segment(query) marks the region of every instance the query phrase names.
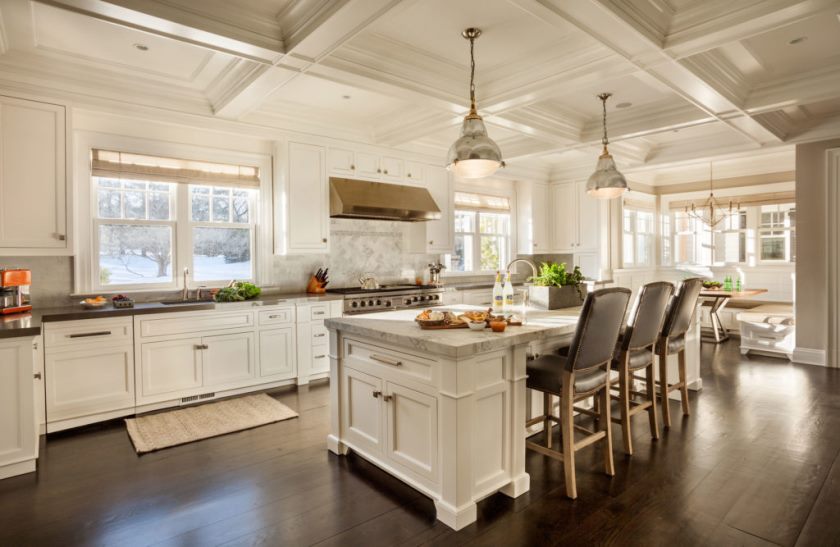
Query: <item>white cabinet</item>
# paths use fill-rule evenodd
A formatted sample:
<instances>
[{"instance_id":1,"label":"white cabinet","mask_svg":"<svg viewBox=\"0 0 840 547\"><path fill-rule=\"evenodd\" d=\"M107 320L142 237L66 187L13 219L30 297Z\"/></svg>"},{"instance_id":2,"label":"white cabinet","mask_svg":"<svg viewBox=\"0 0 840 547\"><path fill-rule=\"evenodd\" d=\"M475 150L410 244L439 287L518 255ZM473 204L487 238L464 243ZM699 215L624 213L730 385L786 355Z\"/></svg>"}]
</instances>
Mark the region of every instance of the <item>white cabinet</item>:
<instances>
[{"instance_id":1,"label":"white cabinet","mask_svg":"<svg viewBox=\"0 0 840 547\"><path fill-rule=\"evenodd\" d=\"M382 398L382 380L376 377L354 369L346 368L341 382L342 386L342 397L346 410L342 415L342 428L348 440L367 453L377 455L383 453L383 411L381 406Z\"/></svg>"},{"instance_id":2,"label":"white cabinet","mask_svg":"<svg viewBox=\"0 0 840 547\"><path fill-rule=\"evenodd\" d=\"M296 309L297 323L297 369L298 385L303 385L314 379L324 378L328 376L330 364L329 355L329 334L324 325L324 320L333 317L341 317L343 310L343 300L338 300L315 303L299 304Z\"/></svg>"},{"instance_id":3,"label":"white cabinet","mask_svg":"<svg viewBox=\"0 0 840 547\"><path fill-rule=\"evenodd\" d=\"M412 164L413 173L411 177L406 176L406 162L400 158L389 156L381 156L375 153L353 150L337 147L330 147L327 154L328 162L328 176L348 177L379 181L402 182L407 179L418 182L422 181L422 168L418 168L418 164Z\"/></svg>"},{"instance_id":4,"label":"white cabinet","mask_svg":"<svg viewBox=\"0 0 840 547\"><path fill-rule=\"evenodd\" d=\"M471 289L458 292L462 293L462 303L466 305L485 306L492 306L492 288L488 288L486 289Z\"/></svg>"},{"instance_id":5,"label":"white cabinet","mask_svg":"<svg viewBox=\"0 0 840 547\"><path fill-rule=\"evenodd\" d=\"M388 180L398 182L402 182L404 178L404 161L398 158L383 156L380 161L381 178L384 180Z\"/></svg>"},{"instance_id":6,"label":"white cabinet","mask_svg":"<svg viewBox=\"0 0 840 547\"><path fill-rule=\"evenodd\" d=\"M36 382L34 358L38 339L26 337L0 340L0 479L34 471L38 454L38 446L37 423L35 405L35 386L41 387L41 382Z\"/></svg>"},{"instance_id":7,"label":"white cabinet","mask_svg":"<svg viewBox=\"0 0 840 547\"><path fill-rule=\"evenodd\" d=\"M434 254L452 253L454 248L454 191L452 178L444 167L427 166L425 173L426 181L425 185L441 212L441 219L415 223L408 226L405 233L406 237L405 246L407 252Z\"/></svg>"},{"instance_id":8,"label":"white cabinet","mask_svg":"<svg viewBox=\"0 0 840 547\"><path fill-rule=\"evenodd\" d=\"M356 167L355 165L354 152L351 150L331 147L328 151L328 162L330 175L349 177L355 174Z\"/></svg>"},{"instance_id":9,"label":"white cabinet","mask_svg":"<svg viewBox=\"0 0 840 547\"><path fill-rule=\"evenodd\" d=\"M548 221L549 217L548 213L549 197L548 185L543 183L527 181L518 181L516 186L517 208L517 234L518 244L517 249L520 254L535 254L549 252L552 247L549 237Z\"/></svg>"},{"instance_id":10,"label":"white cabinet","mask_svg":"<svg viewBox=\"0 0 840 547\"><path fill-rule=\"evenodd\" d=\"M379 156L374 154L362 152L357 152L355 155L356 168L355 173L358 177L363 178L377 180L380 178L381 170Z\"/></svg>"},{"instance_id":11,"label":"white cabinet","mask_svg":"<svg viewBox=\"0 0 840 547\"><path fill-rule=\"evenodd\" d=\"M286 379L294 377L296 372L295 331L293 326L276 328L259 331L259 377L264 378Z\"/></svg>"},{"instance_id":12,"label":"white cabinet","mask_svg":"<svg viewBox=\"0 0 840 547\"><path fill-rule=\"evenodd\" d=\"M583 181L552 184L549 191L551 204L553 251L561 253L574 253L574 263L580 266L585 276L596 279L600 277L601 236L602 232L601 223L606 216L602 211L603 202L587 195L585 189L586 183Z\"/></svg>"},{"instance_id":13,"label":"white cabinet","mask_svg":"<svg viewBox=\"0 0 840 547\"><path fill-rule=\"evenodd\" d=\"M386 457L410 472L429 481L433 481L437 475L438 432L437 397L390 381L385 383L383 399L386 411Z\"/></svg>"},{"instance_id":14,"label":"white cabinet","mask_svg":"<svg viewBox=\"0 0 840 547\"><path fill-rule=\"evenodd\" d=\"M325 164L326 149L321 146L291 142L288 146L288 167L285 179L285 186L280 189L275 198L279 206L275 210L286 211L286 218L275 220L281 233L277 243L282 242L274 251L278 254L326 253L329 249L329 197L328 180Z\"/></svg>"},{"instance_id":15,"label":"white cabinet","mask_svg":"<svg viewBox=\"0 0 840 547\"><path fill-rule=\"evenodd\" d=\"M187 395L192 395L194 390L201 387L203 382L202 363L202 341L201 336L181 339L142 343L140 347L140 366L136 369L138 389L137 400L138 405L178 398Z\"/></svg>"},{"instance_id":16,"label":"white cabinet","mask_svg":"<svg viewBox=\"0 0 840 547\"><path fill-rule=\"evenodd\" d=\"M44 323L44 344L46 417L46 431L52 432L134 413L135 405L135 380L133 334L133 320L129 316Z\"/></svg>"},{"instance_id":17,"label":"white cabinet","mask_svg":"<svg viewBox=\"0 0 840 547\"><path fill-rule=\"evenodd\" d=\"M221 386L228 388L238 385L251 383L256 376L256 364L253 332L240 332L236 333L202 337L201 345L203 349L201 356L202 360L203 388L210 388Z\"/></svg>"},{"instance_id":18,"label":"white cabinet","mask_svg":"<svg viewBox=\"0 0 840 547\"><path fill-rule=\"evenodd\" d=\"M553 250L560 252L574 252L577 242L577 191L574 183L553 184L550 189L550 198L552 213L552 242Z\"/></svg>"},{"instance_id":19,"label":"white cabinet","mask_svg":"<svg viewBox=\"0 0 840 547\"><path fill-rule=\"evenodd\" d=\"M597 252L599 248L601 227L601 206L604 201L589 196L586 192L586 182L579 182L577 185L577 194L578 212L577 231L578 235L576 252L586 251Z\"/></svg>"},{"instance_id":20,"label":"white cabinet","mask_svg":"<svg viewBox=\"0 0 840 547\"><path fill-rule=\"evenodd\" d=\"M63 106L0 96L0 148L3 154L0 163L0 255L53 254L69 254L71 248L68 241L66 165L66 114Z\"/></svg>"},{"instance_id":21,"label":"white cabinet","mask_svg":"<svg viewBox=\"0 0 840 547\"><path fill-rule=\"evenodd\" d=\"M422 163L407 161L405 165L406 170L405 179L408 183L422 184L425 180L425 176L427 167Z\"/></svg>"}]
</instances>

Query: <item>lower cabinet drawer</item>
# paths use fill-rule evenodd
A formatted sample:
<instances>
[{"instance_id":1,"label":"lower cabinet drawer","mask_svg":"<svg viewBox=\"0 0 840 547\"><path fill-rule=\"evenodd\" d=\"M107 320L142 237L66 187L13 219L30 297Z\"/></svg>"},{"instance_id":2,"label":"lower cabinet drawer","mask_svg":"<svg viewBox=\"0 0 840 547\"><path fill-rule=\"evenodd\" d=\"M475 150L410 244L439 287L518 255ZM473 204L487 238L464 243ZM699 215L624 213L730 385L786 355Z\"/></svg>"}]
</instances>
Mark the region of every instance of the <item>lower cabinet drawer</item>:
<instances>
[{"instance_id":1,"label":"lower cabinet drawer","mask_svg":"<svg viewBox=\"0 0 840 547\"><path fill-rule=\"evenodd\" d=\"M329 345L318 345L312 347L312 359L311 374L318 374L326 372L329 372L330 368L329 351Z\"/></svg>"},{"instance_id":2,"label":"lower cabinet drawer","mask_svg":"<svg viewBox=\"0 0 840 547\"><path fill-rule=\"evenodd\" d=\"M436 385L439 377L439 365L436 361L423 359L422 357L372 345L351 339L344 339L344 354L347 366L353 367L379 375L385 374L393 378L404 378Z\"/></svg>"},{"instance_id":3,"label":"lower cabinet drawer","mask_svg":"<svg viewBox=\"0 0 840 547\"><path fill-rule=\"evenodd\" d=\"M57 421L131 408L135 406L134 374L134 359L133 346L105 348L94 351L88 350L54 352L48 353L45 360L47 421L51 423Z\"/></svg>"},{"instance_id":4,"label":"lower cabinet drawer","mask_svg":"<svg viewBox=\"0 0 840 547\"><path fill-rule=\"evenodd\" d=\"M207 312L187 312L183 314L163 314L152 316L141 317L137 320L139 325L138 332L139 336L145 337L168 336L189 333L201 333L215 330L238 329L253 327L254 323L254 313L250 311L231 313L222 313L215 311Z\"/></svg>"},{"instance_id":5,"label":"lower cabinet drawer","mask_svg":"<svg viewBox=\"0 0 840 547\"><path fill-rule=\"evenodd\" d=\"M75 348L89 348L93 346L132 344L133 340L133 322L131 317L116 317L114 318L88 319L73 321L50 322L44 323L44 339L45 351L49 353L55 350L69 350Z\"/></svg>"},{"instance_id":6,"label":"lower cabinet drawer","mask_svg":"<svg viewBox=\"0 0 840 547\"><path fill-rule=\"evenodd\" d=\"M312 323L312 345L324 345L328 344L329 340L329 332L322 322L318 323Z\"/></svg>"},{"instance_id":7,"label":"lower cabinet drawer","mask_svg":"<svg viewBox=\"0 0 840 547\"><path fill-rule=\"evenodd\" d=\"M258 312L258 321L260 326L270 326L295 323L295 312L293 306L269 310L263 310Z\"/></svg>"}]
</instances>

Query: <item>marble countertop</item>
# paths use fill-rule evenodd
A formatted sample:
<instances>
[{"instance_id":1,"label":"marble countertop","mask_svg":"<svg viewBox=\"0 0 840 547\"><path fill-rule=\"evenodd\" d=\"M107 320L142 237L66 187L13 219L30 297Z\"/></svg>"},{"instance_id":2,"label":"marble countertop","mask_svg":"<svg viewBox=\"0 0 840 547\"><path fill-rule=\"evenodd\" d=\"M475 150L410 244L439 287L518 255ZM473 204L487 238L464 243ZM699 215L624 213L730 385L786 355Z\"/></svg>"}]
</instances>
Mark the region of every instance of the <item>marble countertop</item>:
<instances>
[{"instance_id":1,"label":"marble countertop","mask_svg":"<svg viewBox=\"0 0 840 547\"><path fill-rule=\"evenodd\" d=\"M574 333L580 312L580 307L548 311L529 308L526 315L526 324L522 326L510 326L502 333L493 333L489 328L482 331L474 331L466 328L447 330L422 330L414 320L418 310L401 310L325 320L326 326L331 329L419 351L427 352L457 359L510 346ZM474 306L461 305L457 306L447 306L443 309L454 311L481 310L485 308Z\"/></svg>"},{"instance_id":2,"label":"marble countertop","mask_svg":"<svg viewBox=\"0 0 840 547\"><path fill-rule=\"evenodd\" d=\"M341 300L341 295L326 294L321 296L304 293L293 293L291 294L270 294L246 301L225 303L205 302L192 302L165 304L160 302L146 303L136 303L133 308L114 308L110 303L103 308L93 309L83 309L81 305L45 308L35 308L28 313L0 316L0 339L16 337L35 336L40 335L42 324L46 322L140 315L145 314L208 310L230 311L238 309L287 304Z\"/></svg>"}]
</instances>

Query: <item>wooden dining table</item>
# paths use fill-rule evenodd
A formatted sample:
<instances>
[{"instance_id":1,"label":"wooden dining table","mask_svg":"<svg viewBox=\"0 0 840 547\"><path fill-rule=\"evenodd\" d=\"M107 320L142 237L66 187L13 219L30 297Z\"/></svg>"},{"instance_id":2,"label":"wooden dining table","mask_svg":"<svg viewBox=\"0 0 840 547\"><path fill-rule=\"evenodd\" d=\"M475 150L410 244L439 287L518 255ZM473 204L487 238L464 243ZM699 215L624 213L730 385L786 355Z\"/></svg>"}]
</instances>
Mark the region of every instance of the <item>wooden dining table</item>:
<instances>
[{"instance_id":1,"label":"wooden dining table","mask_svg":"<svg viewBox=\"0 0 840 547\"><path fill-rule=\"evenodd\" d=\"M703 289L700 293L700 297L711 300L710 319L712 326L713 338L703 338L704 341L709 341L718 344L730 339L728 333L722 324L719 314L732 299L750 298L769 291L766 289L744 289L740 291L717 289Z\"/></svg>"}]
</instances>

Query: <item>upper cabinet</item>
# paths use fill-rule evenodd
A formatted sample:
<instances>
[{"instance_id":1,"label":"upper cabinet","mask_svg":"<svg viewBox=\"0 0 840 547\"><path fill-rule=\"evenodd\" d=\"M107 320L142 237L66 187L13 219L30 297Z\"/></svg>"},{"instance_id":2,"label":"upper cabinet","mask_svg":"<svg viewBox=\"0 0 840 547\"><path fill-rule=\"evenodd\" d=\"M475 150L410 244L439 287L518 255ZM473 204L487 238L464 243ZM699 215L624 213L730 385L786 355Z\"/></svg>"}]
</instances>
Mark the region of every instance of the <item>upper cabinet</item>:
<instances>
[{"instance_id":1,"label":"upper cabinet","mask_svg":"<svg viewBox=\"0 0 840 547\"><path fill-rule=\"evenodd\" d=\"M425 180L426 166L421 163L408 161L404 164L406 169L405 180L407 183L422 184Z\"/></svg>"},{"instance_id":2,"label":"upper cabinet","mask_svg":"<svg viewBox=\"0 0 840 547\"><path fill-rule=\"evenodd\" d=\"M67 188L66 112L64 106L0 96L0 197L0 255L59 255L72 253L68 235Z\"/></svg>"},{"instance_id":3,"label":"upper cabinet","mask_svg":"<svg viewBox=\"0 0 840 547\"><path fill-rule=\"evenodd\" d=\"M543 183L524 181L520 181L516 183L518 235L518 242L517 249L520 254L536 254L548 252L551 248L548 225L548 206L549 202L548 193L548 185Z\"/></svg>"},{"instance_id":4,"label":"upper cabinet","mask_svg":"<svg viewBox=\"0 0 840 547\"><path fill-rule=\"evenodd\" d=\"M367 180L391 182L402 182L413 179L406 175L406 163L403 159L366 152L360 152L342 148L330 147L328 153L328 164L329 176L352 178Z\"/></svg>"},{"instance_id":5,"label":"upper cabinet","mask_svg":"<svg viewBox=\"0 0 840 547\"><path fill-rule=\"evenodd\" d=\"M598 252L600 239L601 201L586 195L586 182L567 182L550 185L550 204L552 216L552 225L553 251L565 253Z\"/></svg>"},{"instance_id":6,"label":"upper cabinet","mask_svg":"<svg viewBox=\"0 0 840 547\"><path fill-rule=\"evenodd\" d=\"M277 232L275 242L275 254L292 254L325 253L329 251L329 201L328 178L326 172L327 149L322 146L293 142L289 142L287 149L278 152L286 157L286 171L274 179L280 184L275 192L276 210L283 213L275 216L275 228Z\"/></svg>"},{"instance_id":7,"label":"upper cabinet","mask_svg":"<svg viewBox=\"0 0 840 547\"><path fill-rule=\"evenodd\" d=\"M441 211L441 219L423 223L426 229L425 245L427 253L451 253L454 249L454 232L453 203L454 191L451 177L445 168L428 166L428 178L426 186Z\"/></svg>"}]
</instances>

